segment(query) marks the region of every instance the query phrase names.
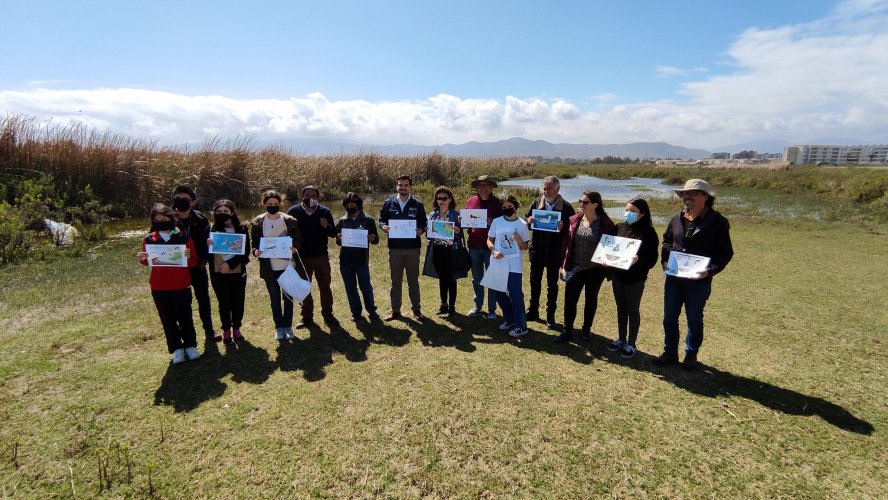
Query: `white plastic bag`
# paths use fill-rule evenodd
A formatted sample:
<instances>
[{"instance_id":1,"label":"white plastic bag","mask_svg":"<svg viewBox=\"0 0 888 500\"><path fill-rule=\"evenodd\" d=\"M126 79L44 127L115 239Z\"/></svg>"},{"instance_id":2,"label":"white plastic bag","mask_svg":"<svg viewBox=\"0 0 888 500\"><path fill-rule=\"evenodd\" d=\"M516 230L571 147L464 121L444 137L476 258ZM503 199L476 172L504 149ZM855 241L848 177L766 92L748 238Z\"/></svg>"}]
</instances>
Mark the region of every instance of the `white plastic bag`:
<instances>
[{"instance_id":1,"label":"white plastic bag","mask_svg":"<svg viewBox=\"0 0 888 500\"><path fill-rule=\"evenodd\" d=\"M490 264L486 271L480 283L484 287L499 291L508 292L509 264L505 258L496 259L491 255Z\"/></svg>"},{"instance_id":2,"label":"white plastic bag","mask_svg":"<svg viewBox=\"0 0 888 500\"><path fill-rule=\"evenodd\" d=\"M311 291L311 281L306 280L299 276L292 262L279 277L277 281L283 292L292 301L302 303Z\"/></svg>"},{"instance_id":3,"label":"white plastic bag","mask_svg":"<svg viewBox=\"0 0 888 500\"><path fill-rule=\"evenodd\" d=\"M43 219L52 240L57 246L65 246L73 243L74 238L78 236L78 232L72 225L60 222L53 221L49 219Z\"/></svg>"}]
</instances>

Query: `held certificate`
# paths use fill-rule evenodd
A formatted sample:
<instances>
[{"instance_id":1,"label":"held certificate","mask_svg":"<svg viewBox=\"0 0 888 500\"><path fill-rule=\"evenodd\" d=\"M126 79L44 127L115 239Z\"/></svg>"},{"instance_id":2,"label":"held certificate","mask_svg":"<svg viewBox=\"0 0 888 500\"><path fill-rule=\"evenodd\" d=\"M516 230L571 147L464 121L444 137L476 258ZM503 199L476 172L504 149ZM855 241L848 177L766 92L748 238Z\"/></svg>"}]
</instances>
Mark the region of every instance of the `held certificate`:
<instances>
[{"instance_id":1,"label":"held certificate","mask_svg":"<svg viewBox=\"0 0 888 500\"><path fill-rule=\"evenodd\" d=\"M292 237L262 237L260 240L259 249L262 253L259 258L275 258L288 259L292 258L292 252L290 249L292 245Z\"/></svg>"},{"instance_id":2,"label":"held certificate","mask_svg":"<svg viewBox=\"0 0 888 500\"><path fill-rule=\"evenodd\" d=\"M389 230L388 234L389 238L398 239L404 239L417 238L416 230L417 228L415 219L390 219L388 222Z\"/></svg>"},{"instance_id":3,"label":"held certificate","mask_svg":"<svg viewBox=\"0 0 888 500\"><path fill-rule=\"evenodd\" d=\"M343 228L341 232L341 241L342 247L361 248L369 248L368 233L370 232L366 229L353 229Z\"/></svg>"},{"instance_id":4,"label":"held certificate","mask_svg":"<svg viewBox=\"0 0 888 500\"><path fill-rule=\"evenodd\" d=\"M640 240L609 235L602 235L591 260L597 263L626 270L631 267L633 258L637 253L641 244Z\"/></svg>"},{"instance_id":5,"label":"held certificate","mask_svg":"<svg viewBox=\"0 0 888 500\"><path fill-rule=\"evenodd\" d=\"M700 279L700 273L706 271L710 262L710 258L701 256L673 251L671 250L665 273L667 275L683 278Z\"/></svg>"}]
</instances>

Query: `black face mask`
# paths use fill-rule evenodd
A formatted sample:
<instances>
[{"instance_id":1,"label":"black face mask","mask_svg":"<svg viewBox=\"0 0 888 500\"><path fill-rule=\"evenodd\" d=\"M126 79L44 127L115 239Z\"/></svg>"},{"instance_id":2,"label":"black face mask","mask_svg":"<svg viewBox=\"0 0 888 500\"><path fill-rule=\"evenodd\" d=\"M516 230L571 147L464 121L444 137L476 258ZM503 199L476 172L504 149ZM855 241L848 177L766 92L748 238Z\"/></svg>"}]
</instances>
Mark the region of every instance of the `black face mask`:
<instances>
[{"instance_id":1,"label":"black face mask","mask_svg":"<svg viewBox=\"0 0 888 500\"><path fill-rule=\"evenodd\" d=\"M172 221L169 220L165 221L155 221L152 225L152 231L171 231L174 226Z\"/></svg>"},{"instance_id":2,"label":"black face mask","mask_svg":"<svg viewBox=\"0 0 888 500\"><path fill-rule=\"evenodd\" d=\"M182 198L177 198L173 200L172 207L175 210L179 212L184 212L188 210L191 206L191 202L189 200Z\"/></svg>"},{"instance_id":3,"label":"black face mask","mask_svg":"<svg viewBox=\"0 0 888 500\"><path fill-rule=\"evenodd\" d=\"M221 213L217 213L215 214L214 215L214 219L216 223L220 224L224 224L228 222L233 217L229 214Z\"/></svg>"},{"instance_id":4,"label":"black face mask","mask_svg":"<svg viewBox=\"0 0 888 500\"><path fill-rule=\"evenodd\" d=\"M270 214L276 214L280 210L280 206L266 206L266 212Z\"/></svg>"},{"instance_id":5,"label":"black face mask","mask_svg":"<svg viewBox=\"0 0 888 500\"><path fill-rule=\"evenodd\" d=\"M349 215L354 215L358 213L358 208L356 207L350 207L345 209Z\"/></svg>"},{"instance_id":6,"label":"black face mask","mask_svg":"<svg viewBox=\"0 0 888 500\"><path fill-rule=\"evenodd\" d=\"M515 214L515 209L513 208L504 208L506 209L502 209L502 213L507 217L510 217Z\"/></svg>"}]
</instances>

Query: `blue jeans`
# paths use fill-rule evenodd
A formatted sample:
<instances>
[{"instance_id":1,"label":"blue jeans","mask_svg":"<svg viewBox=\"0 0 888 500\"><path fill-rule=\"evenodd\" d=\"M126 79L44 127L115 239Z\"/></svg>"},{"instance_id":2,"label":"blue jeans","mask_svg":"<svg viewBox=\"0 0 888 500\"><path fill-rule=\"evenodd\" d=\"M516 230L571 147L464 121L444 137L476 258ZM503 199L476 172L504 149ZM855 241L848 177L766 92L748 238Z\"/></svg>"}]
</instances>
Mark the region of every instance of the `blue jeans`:
<instances>
[{"instance_id":1,"label":"blue jeans","mask_svg":"<svg viewBox=\"0 0 888 500\"><path fill-rule=\"evenodd\" d=\"M699 280L691 280L667 276L664 291L664 352L677 354L679 338L679 316L683 305L684 307L687 321L686 352L696 352L701 346L703 339L703 313L705 305L711 293L711 280L707 279Z\"/></svg>"},{"instance_id":2,"label":"blue jeans","mask_svg":"<svg viewBox=\"0 0 888 500\"><path fill-rule=\"evenodd\" d=\"M360 291L364 301L364 306L369 314L375 314L377 308L375 305L373 288L371 283L369 265L357 266L340 264L340 270L350 309L353 316L359 316L362 311L361 299L358 292L358 287L360 287Z\"/></svg>"},{"instance_id":3,"label":"blue jeans","mask_svg":"<svg viewBox=\"0 0 888 500\"><path fill-rule=\"evenodd\" d=\"M471 261L472 281L474 295L473 296L476 311L482 311L484 295L486 290L480 283L484 276L486 268L489 267L491 253L489 249L485 248L481 249L468 249ZM489 313L494 313L496 309L497 299L495 291L491 289L488 293L488 297L487 304Z\"/></svg>"},{"instance_id":4,"label":"blue jeans","mask_svg":"<svg viewBox=\"0 0 888 500\"><path fill-rule=\"evenodd\" d=\"M522 287L522 274L518 273L510 272L507 285L508 293L499 291L496 291L496 295L499 305L503 312L505 322L513 323L523 330L527 329L524 301L524 297Z\"/></svg>"},{"instance_id":5,"label":"blue jeans","mask_svg":"<svg viewBox=\"0 0 888 500\"><path fill-rule=\"evenodd\" d=\"M265 280L266 285L270 298L272 314L276 328L287 327L292 327L293 309L293 302L288 298L283 296L281 289L276 279L285 271L273 271L273 279Z\"/></svg>"}]
</instances>

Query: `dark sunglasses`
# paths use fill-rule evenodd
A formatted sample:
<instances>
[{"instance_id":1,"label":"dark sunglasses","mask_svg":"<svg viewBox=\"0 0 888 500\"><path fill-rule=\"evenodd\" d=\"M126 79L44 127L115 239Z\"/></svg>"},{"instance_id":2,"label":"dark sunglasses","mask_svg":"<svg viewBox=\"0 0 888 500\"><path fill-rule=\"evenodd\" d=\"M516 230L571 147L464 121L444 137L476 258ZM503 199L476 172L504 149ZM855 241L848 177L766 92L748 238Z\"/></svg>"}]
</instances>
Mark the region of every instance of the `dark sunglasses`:
<instances>
[{"instance_id":1,"label":"dark sunglasses","mask_svg":"<svg viewBox=\"0 0 888 500\"><path fill-rule=\"evenodd\" d=\"M577 202L581 205L586 205L592 203L592 201L588 200L580 200Z\"/></svg>"},{"instance_id":2,"label":"dark sunglasses","mask_svg":"<svg viewBox=\"0 0 888 500\"><path fill-rule=\"evenodd\" d=\"M449 197L437 197L437 200L440 201L448 201L449 199Z\"/></svg>"}]
</instances>

